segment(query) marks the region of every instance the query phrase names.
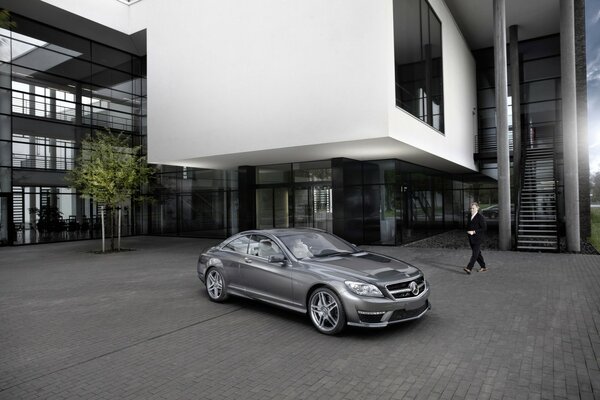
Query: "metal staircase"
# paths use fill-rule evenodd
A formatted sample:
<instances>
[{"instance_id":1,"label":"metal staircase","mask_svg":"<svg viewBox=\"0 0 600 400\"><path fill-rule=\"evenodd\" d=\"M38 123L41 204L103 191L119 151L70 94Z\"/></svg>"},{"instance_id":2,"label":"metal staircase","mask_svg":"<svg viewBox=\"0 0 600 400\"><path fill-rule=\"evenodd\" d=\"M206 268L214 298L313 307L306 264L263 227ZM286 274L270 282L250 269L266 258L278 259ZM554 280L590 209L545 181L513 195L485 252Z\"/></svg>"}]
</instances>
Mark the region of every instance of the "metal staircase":
<instances>
[{"instance_id":1,"label":"metal staircase","mask_svg":"<svg viewBox=\"0 0 600 400\"><path fill-rule=\"evenodd\" d=\"M557 187L555 175L555 166L554 147L550 144L526 148L524 154L524 164L521 176L521 187L519 198L517 232L517 250L544 251L559 251L557 211Z\"/></svg>"}]
</instances>

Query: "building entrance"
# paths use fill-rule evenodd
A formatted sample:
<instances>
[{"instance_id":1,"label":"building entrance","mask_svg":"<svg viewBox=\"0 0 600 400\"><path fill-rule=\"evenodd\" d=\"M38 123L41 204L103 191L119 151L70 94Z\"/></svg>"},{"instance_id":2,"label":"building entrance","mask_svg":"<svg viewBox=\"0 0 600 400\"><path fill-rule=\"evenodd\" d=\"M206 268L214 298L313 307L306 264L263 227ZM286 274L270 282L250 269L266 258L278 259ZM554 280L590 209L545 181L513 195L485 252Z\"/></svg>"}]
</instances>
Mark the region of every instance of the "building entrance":
<instances>
[{"instance_id":1,"label":"building entrance","mask_svg":"<svg viewBox=\"0 0 600 400\"><path fill-rule=\"evenodd\" d=\"M332 190L330 185L299 186L291 190L287 187L257 188L256 193L256 220L258 229L298 227L313 227L332 232Z\"/></svg>"}]
</instances>

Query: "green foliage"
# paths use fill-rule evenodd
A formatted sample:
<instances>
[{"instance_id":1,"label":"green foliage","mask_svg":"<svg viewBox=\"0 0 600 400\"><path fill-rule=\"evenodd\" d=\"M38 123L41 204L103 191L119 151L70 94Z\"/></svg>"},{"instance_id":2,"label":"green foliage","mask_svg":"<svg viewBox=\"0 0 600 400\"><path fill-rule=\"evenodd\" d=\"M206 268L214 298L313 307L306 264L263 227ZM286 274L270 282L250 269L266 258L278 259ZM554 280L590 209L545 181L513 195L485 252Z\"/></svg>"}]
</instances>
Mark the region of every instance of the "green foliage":
<instances>
[{"instance_id":1,"label":"green foliage","mask_svg":"<svg viewBox=\"0 0 600 400\"><path fill-rule=\"evenodd\" d=\"M81 154L77 159L75 168L67 175L67 179L73 187L77 189L82 196L92 198L97 202L113 208L129 199L141 200L140 187L148 182L155 169L147 165L145 157L141 156L141 146L128 147L127 139L121 134L116 135L109 132L96 132L95 137L88 137L82 143Z\"/></svg>"},{"instance_id":2,"label":"green foliage","mask_svg":"<svg viewBox=\"0 0 600 400\"><path fill-rule=\"evenodd\" d=\"M592 203L600 203L600 171L598 171L590 176L591 199Z\"/></svg>"},{"instance_id":3,"label":"green foliage","mask_svg":"<svg viewBox=\"0 0 600 400\"><path fill-rule=\"evenodd\" d=\"M594 207L591 210L591 236L589 242L600 252L600 208Z\"/></svg>"},{"instance_id":4,"label":"green foliage","mask_svg":"<svg viewBox=\"0 0 600 400\"><path fill-rule=\"evenodd\" d=\"M12 21L11 20L9 11L4 9L0 9L0 28L6 29L15 28L16 24Z\"/></svg>"}]
</instances>

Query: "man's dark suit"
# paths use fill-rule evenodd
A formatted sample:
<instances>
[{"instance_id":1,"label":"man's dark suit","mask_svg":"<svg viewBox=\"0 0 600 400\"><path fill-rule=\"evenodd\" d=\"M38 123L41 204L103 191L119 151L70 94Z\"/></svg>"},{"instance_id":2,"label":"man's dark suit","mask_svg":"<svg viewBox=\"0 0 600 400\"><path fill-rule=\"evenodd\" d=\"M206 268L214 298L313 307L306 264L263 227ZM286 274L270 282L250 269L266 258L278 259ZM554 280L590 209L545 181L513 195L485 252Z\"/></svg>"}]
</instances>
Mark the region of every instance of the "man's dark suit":
<instances>
[{"instance_id":1,"label":"man's dark suit","mask_svg":"<svg viewBox=\"0 0 600 400\"><path fill-rule=\"evenodd\" d=\"M472 251L472 255L467 267L470 270L472 270L476 261L477 261L482 268L485 268L485 262L482 255L480 250L487 228L487 224L485 218L478 212L470 219L467 225L467 231L475 231L475 235L468 235L469 241Z\"/></svg>"}]
</instances>

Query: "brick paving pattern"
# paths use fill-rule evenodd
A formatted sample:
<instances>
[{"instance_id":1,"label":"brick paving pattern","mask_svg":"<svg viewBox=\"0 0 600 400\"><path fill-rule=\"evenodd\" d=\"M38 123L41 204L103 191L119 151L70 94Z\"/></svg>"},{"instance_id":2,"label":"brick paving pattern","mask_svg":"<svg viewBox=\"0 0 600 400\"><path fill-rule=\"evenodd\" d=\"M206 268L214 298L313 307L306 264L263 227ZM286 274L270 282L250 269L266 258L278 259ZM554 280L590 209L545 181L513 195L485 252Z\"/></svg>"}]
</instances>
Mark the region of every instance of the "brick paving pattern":
<instances>
[{"instance_id":1,"label":"brick paving pattern","mask_svg":"<svg viewBox=\"0 0 600 400\"><path fill-rule=\"evenodd\" d=\"M317 334L307 317L246 300L232 299L224 305L210 302L194 272L200 249L216 241L198 239L138 237L124 239L125 246L137 250L100 256L89 251L100 247L97 241L43 245L0 249L0 399L451 399L600 399L600 256L484 251L490 272L467 275L461 270L469 259L469 251L399 247L369 247L420 266L432 286L432 310L424 319L377 330L350 328L339 338Z\"/></svg>"}]
</instances>

